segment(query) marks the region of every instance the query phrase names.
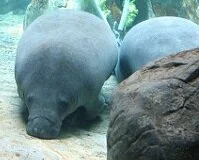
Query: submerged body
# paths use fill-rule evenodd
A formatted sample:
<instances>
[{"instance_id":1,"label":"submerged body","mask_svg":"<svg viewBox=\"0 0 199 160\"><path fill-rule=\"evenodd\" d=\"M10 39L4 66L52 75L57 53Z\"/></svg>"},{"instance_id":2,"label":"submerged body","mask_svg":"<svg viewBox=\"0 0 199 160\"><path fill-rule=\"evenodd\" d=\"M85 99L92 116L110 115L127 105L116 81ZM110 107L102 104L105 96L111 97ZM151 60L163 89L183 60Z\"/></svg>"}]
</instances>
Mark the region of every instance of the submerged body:
<instances>
[{"instance_id":1,"label":"submerged body","mask_svg":"<svg viewBox=\"0 0 199 160\"><path fill-rule=\"evenodd\" d=\"M18 46L15 67L15 78L17 83L19 95L28 107L29 115L27 127L27 133L33 136L41 138L54 138L58 136L63 119L67 116L75 111L78 107L83 106L91 117L95 117L100 111L103 104L103 98L99 94L102 86L105 81L111 74L117 62L117 45L113 34L105 22L95 16L85 12L62 9L40 17L31 24L23 34Z\"/></svg>"},{"instance_id":2,"label":"submerged body","mask_svg":"<svg viewBox=\"0 0 199 160\"><path fill-rule=\"evenodd\" d=\"M120 49L119 60L116 69L116 76L119 82L128 77L133 73L138 70L149 62L153 61L159 58L161 58L170 54L174 54L181 51L195 48L199 47L199 26L192 22L183 18L175 17L157 17L159 18L154 18L144 21L140 23L135 26L128 32L123 41Z\"/></svg>"}]
</instances>

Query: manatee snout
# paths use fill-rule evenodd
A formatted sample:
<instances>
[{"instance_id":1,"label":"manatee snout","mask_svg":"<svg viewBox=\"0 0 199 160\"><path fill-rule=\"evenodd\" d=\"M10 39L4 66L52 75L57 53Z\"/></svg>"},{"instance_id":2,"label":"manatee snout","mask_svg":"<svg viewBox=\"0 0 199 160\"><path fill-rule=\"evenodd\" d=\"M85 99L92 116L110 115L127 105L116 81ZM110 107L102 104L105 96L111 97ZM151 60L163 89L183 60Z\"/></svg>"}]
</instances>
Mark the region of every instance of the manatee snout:
<instances>
[{"instance_id":1,"label":"manatee snout","mask_svg":"<svg viewBox=\"0 0 199 160\"><path fill-rule=\"evenodd\" d=\"M44 117L36 117L38 118L30 119L28 122L26 129L27 133L32 136L44 139L51 139L55 138L59 135L61 126L61 124L54 122L51 121Z\"/></svg>"}]
</instances>

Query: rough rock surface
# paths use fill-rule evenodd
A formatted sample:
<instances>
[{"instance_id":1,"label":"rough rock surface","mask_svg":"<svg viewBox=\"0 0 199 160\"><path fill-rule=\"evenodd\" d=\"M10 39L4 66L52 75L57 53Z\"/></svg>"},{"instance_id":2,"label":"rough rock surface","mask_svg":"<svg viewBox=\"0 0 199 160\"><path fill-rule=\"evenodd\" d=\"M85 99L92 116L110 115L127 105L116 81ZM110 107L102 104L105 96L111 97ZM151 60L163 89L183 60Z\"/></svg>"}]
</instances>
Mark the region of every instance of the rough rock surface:
<instances>
[{"instance_id":1,"label":"rough rock surface","mask_svg":"<svg viewBox=\"0 0 199 160\"><path fill-rule=\"evenodd\" d=\"M107 138L108 156L108 160L133 160L131 159L141 160L195 160L199 159L199 95L199 49L187 51L171 56L167 57L155 62L153 62L141 70L136 72L126 80L121 83L113 97L113 101L111 110L110 121Z\"/></svg>"},{"instance_id":2,"label":"rough rock surface","mask_svg":"<svg viewBox=\"0 0 199 160\"><path fill-rule=\"evenodd\" d=\"M65 0L32 0L30 4L28 6L26 10L26 12L24 17L24 21L23 28L25 29L38 17L53 10L60 8L65 6Z\"/></svg>"},{"instance_id":3,"label":"rough rock surface","mask_svg":"<svg viewBox=\"0 0 199 160\"><path fill-rule=\"evenodd\" d=\"M199 1L197 0L163 0L165 1L159 0L151 0L153 11L156 16L163 16L167 15L170 16L174 16L183 17L191 20L199 24Z\"/></svg>"},{"instance_id":4,"label":"rough rock surface","mask_svg":"<svg viewBox=\"0 0 199 160\"><path fill-rule=\"evenodd\" d=\"M106 160L106 134L108 126L109 112L109 106L102 115L100 119L88 125L80 126L74 126L68 127L65 125L62 129L61 135L59 139L53 140L43 140L36 138L34 138L26 134L25 126L26 126L25 122L22 115L23 107L17 93L17 90L14 78L14 68L15 54L17 43L21 35L22 31L22 26L23 16L19 15L14 15L11 13L4 15L0 15L0 160L70 160ZM116 80L112 76L106 83L101 91L106 95L109 99L112 91L116 86Z\"/></svg>"},{"instance_id":5,"label":"rough rock surface","mask_svg":"<svg viewBox=\"0 0 199 160\"><path fill-rule=\"evenodd\" d=\"M90 0L86 1L82 0L32 0L30 4L28 6L26 10L24 21L24 29L26 29L28 25L32 23L35 19L43 14L50 12L59 8L76 9L85 11L93 14L99 17L105 21L106 22L107 22L105 17L102 13L100 9L96 5L97 1Z\"/></svg>"},{"instance_id":6,"label":"rough rock surface","mask_svg":"<svg viewBox=\"0 0 199 160\"><path fill-rule=\"evenodd\" d=\"M139 11L138 15L133 23L133 25L134 25L140 22L155 16L157 17L162 16L176 16L181 17L192 20L194 22L198 24L199 24L199 1L197 0L139 0L135 2L136 6Z\"/></svg>"}]
</instances>

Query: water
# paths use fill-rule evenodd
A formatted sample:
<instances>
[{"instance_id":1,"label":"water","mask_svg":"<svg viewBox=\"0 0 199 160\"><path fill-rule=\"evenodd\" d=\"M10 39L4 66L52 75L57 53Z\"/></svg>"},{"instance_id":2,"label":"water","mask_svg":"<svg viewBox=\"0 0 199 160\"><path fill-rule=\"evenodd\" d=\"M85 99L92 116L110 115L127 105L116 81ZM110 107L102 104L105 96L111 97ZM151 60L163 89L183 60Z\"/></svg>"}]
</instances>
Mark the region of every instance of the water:
<instances>
[{"instance_id":1,"label":"water","mask_svg":"<svg viewBox=\"0 0 199 160\"><path fill-rule=\"evenodd\" d=\"M23 15L14 15L11 13L9 13L4 15L0 15L0 97L4 100L9 103L15 103L16 99L18 99L18 98L14 76L14 65L16 53L16 50L17 44L22 33L23 19Z\"/></svg>"}]
</instances>

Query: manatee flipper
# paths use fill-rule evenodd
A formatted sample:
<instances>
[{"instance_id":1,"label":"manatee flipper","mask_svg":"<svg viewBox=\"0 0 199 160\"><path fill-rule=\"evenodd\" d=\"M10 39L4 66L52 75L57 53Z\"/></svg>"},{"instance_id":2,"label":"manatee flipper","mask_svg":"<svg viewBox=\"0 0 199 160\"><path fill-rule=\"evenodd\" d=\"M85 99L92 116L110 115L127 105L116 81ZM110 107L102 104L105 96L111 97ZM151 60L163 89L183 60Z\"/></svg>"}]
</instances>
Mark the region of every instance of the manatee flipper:
<instances>
[{"instance_id":1,"label":"manatee flipper","mask_svg":"<svg viewBox=\"0 0 199 160\"><path fill-rule=\"evenodd\" d=\"M106 106L107 106L104 96L100 93L98 97L95 101L92 102L94 103L88 104L89 105L85 106L86 112L86 119L89 120L93 119L94 118L100 114L103 110L105 107Z\"/></svg>"}]
</instances>

